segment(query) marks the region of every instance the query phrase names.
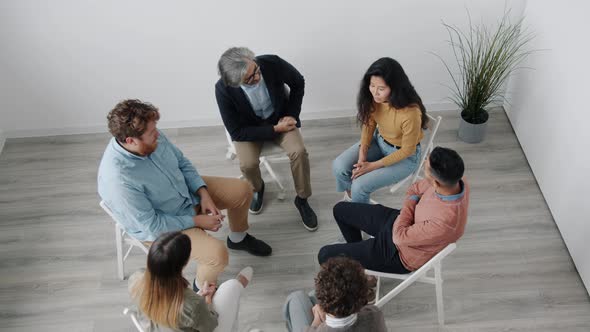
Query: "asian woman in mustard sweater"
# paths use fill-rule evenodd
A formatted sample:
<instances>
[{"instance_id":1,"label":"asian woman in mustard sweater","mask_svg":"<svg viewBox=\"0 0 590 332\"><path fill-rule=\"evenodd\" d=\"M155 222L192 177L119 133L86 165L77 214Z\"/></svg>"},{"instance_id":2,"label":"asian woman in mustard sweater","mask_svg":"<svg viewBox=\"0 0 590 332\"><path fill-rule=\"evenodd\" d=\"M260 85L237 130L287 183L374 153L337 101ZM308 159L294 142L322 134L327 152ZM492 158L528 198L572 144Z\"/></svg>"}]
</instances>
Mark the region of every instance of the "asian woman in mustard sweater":
<instances>
[{"instance_id":1,"label":"asian woman in mustard sweater","mask_svg":"<svg viewBox=\"0 0 590 332\"><path fill-rule=\"evenodd\" d=\"M354 202L369 203L371 193L381 188L399 182L413 172L419 165L421 153L420 142L423 137L423 129L427 127L428 118L422 101L400 64L396 60L386 57L373 62L363 77L357 99L358 119L362 126L360 141L341 153L333 162L333 173L336 178L338 192L345 192L345 200Z\"/></svg>"}]
</instances>

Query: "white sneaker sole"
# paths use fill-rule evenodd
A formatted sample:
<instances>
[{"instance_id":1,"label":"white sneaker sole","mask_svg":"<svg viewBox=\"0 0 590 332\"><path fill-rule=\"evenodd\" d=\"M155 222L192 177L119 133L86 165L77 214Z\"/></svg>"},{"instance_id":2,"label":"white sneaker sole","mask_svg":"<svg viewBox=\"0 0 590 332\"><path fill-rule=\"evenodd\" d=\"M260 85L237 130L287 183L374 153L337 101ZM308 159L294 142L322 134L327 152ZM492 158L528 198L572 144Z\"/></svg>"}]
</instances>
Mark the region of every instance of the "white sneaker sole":
<instances>
[{"instance_id":1,"label":"white sneaker sole","mask_svg":"<svg viewBox=\"0 0 590 332\"><path fill-rule=\"evenodd\" d=\"M258 211L254 211L250 209L249 208L249 213L253 215L257 215L261 213L264 205L264 203L263 203Z\"/></svg>"},{"instance_id":2,"label":"white sneaker sole","mask_svg":"<svg viewBox=\"0 0 590 332\"><path fill-rule=\"evenodd\" d=\"M302 220L301 223L305 229L306 229L311 232L312 232L316 231L319 227L319 223L315 228L308 227Z\"/></svg>"},{"instance_id":3,"label":"white sneaker sole","mask_svg":"<svg viewBox=\"0 0 590 332\"><path fill-rule=\"evenodd\" d=\"M346 202L352 202L352 200L350 196L348 195L346 191L345 191L342 199L341 200L341 201Z\"/></svg>"}]
</instances>

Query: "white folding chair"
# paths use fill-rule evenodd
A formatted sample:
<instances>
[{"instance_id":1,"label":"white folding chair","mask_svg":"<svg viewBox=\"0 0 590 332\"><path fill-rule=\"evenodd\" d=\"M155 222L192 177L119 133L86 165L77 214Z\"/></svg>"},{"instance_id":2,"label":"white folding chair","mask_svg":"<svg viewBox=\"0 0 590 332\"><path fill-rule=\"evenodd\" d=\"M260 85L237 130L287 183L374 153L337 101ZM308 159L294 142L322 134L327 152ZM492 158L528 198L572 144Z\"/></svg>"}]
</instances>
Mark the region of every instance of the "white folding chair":
<instances>
[{"instance_id":1,"label":"white folding chair","mask_svg":"<svg viewBox=\"0 0 590 332\"><path fill-rule=\"evenodd\" d=\"M430 153L434 148L434 139L438 131L442 118L440 115L435 118L429 114L427 114L430 120L428 128L425 132L426 143L425 147L421 152L421 156L419 166L415 171L402 180L394 184L390 188L390 192L394 193L401 188L413 183L419 178L425 162L427 158Z\"/></svg>"},{"instance_id":2,"label":"white folding chair","mask_svg":"<svg viewBox=\"0 0 590 332\"><path fill-rule=\"evenodd\" d=\"M270 175L275 183L280 187L280 191L277 197L280 200L284 200L286 195L286 190L280 179L273 169L270 163L289 161L289 159L281 147L274 143L275 142L264 142L259 160L261 165L263 165ZM226 137L228 142L228 146L226 156L227 160L234 160L237 155L236 149L229 133L225 130Z\"/></svg>"},{"instance_id":3,"label":"white folding chair","mask_svg":"<svg viewBox=\"0 0 590 332\"><path fill-rule=\"evenodd\" d=\"M400 181L392 185L389 190L392 194L401 188L406 187L413 183L417 180L421 178L420 174L423 168L425 162L429 154L434 148L434 139L438 131L442 118L440 115L435 118L429 114L427 114L430 120L428 127L425 131L425 136L422 140L426 142L426 146L421 144L424 148L421 152L421 156L419 165L417 169L406 177ZM378 204L378 202L370 198L370 204Z\"/></svg>"},{"instance_id":4,"label":"white folding chair","mask_svg":"<svg viewBox=\"0 0 590 332\"><path fill-rule=\"evenodd\" d=\"M145 330L140 323L138 317L137 318L137 313L135 310L127 308L124 308L123 313L124 315L129 316L132 321L133 325L134 325L138 332L146 332Z\"/></svg>"},{"instance_id":5,"label":"white folding chair","mask_svg":"<svg viewBox=\"0 0 590 332\"><path fill-rule=\"evenodd\" d=\"M424 164L430 153L434 148L434 139L438 131L442 118L439 114L436 118L427 113L430 121L428 127L425 131L425 135L423 141L427 142L424 149L421 152L420 162L418 167L416 170L400 181L392 185L389 190L392 194L398 190L403 187L407 187L411 184L415 182L416 180L421 179L420 175L422 171ZM374 205L379 204L379 202L371 198L369 203ZM371 236L363 232L362 233L363 239L367 239L371 237Z\"/></svg>"},{"instance_id":6,"label":"white folding chair","mask_svg":"<svg viewBox=\"0 0 590 332\"><path fill-rule=\"evenodd\" d=\"M115 238L116 244L117 258L118 276L120 280L124 280L125 276L124 265L125 260L127 259L131 251L135 247L139 247L147 256L148 252L148 247L146 246L140 241L129 235L124 229L117 221L110 208L106 205L104 201L100 201L100 205L103 209L111 218L115 225ZM123 254L123 243L130 245L124 256Z\"/></svg>"},{"instance_id":7,"label":"white folding chair","mask_svg":"<svg viewBox=\"0 0 590 332\"><path fill-rule=\"evenodd\" d=\"M376 301L376 306L382 307L406 288L415 282L435 284L437 306L438 322L440 326L444 326L444 311L442 287L443 278L442 277L442 260L456 248L456 243L451 243L445 247L442 251L437 254L419 269L408 274L398 274L386 273L369 270L365 270L366 274L376 276L377 278ZM382 297L379 298L381 278L405 280L398 285ZM429 270L434 270L434 277L429 277L426 275Z\"/></svg>"}]
</instances>

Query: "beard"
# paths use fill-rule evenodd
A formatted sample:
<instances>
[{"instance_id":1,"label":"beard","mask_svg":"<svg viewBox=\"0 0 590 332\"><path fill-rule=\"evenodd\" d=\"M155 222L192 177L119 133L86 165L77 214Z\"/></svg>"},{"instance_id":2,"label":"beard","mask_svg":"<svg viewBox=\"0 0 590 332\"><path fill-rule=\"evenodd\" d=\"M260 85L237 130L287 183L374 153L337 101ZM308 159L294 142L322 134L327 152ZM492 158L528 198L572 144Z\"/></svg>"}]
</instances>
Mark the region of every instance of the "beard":
<instances>
[{"instance_id":1,"label":"beard","mask_svg":"<svg viewBox=\"0 0 590 332\"><path fill-rule=\"evenodd\" d=\"M142 147L142 149L141 154L147 156L154 152L157 148L158 144L157 140L154 144L148 145L147 144Z\"/></svg>"}]
</instances>

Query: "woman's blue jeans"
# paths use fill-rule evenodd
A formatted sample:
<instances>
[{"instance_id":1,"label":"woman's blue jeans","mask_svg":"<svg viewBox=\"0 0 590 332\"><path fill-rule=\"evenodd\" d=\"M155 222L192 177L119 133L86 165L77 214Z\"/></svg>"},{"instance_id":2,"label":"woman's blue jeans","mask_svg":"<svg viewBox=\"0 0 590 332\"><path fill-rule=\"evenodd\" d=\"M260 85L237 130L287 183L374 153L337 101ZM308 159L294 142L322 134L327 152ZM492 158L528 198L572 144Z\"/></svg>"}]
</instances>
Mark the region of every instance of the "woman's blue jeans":
<instances>
[{"instance_id":1,"label":"woman's blue jeans","mask_svg":"<svg viewBox=\"0 0 590 332\"><path fill-rule=\"evenodd\" d=\"M337 191L342 192L349 189L351 193L352 202L365 203L369 203L371 193L383 187L392 185L402 180L412 173L419 165L421 153L421 147L418 145L414 154L392 165L374 170L359 177L354 180L351 180L353 165L357 163L360 146L360 143L356 143L338 156L333 162L332 167L333 173L336 179ZM367 155L367 161L372 162L380 159L398 150L387 143L379 134L377 129L375 133L370 144Z\"/></svg>"}]
</instances>

